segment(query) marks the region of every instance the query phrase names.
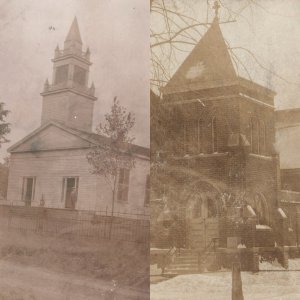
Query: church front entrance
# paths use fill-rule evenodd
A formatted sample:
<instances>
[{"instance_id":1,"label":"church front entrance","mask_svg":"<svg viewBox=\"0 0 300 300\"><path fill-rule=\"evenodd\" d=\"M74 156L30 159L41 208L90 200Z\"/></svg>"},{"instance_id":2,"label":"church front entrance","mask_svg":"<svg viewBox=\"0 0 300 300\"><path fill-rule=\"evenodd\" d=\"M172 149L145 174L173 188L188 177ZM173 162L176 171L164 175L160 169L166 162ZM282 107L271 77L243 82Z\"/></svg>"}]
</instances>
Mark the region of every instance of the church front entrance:
<instances>
[{"instance_id":1,"label":"church front entrance","mask_svg":"<svg viewBox=\"0 0 300 300\"><path fill-rule=\"evenodd\" d=\"M65 178L64 179L64 184L63 182L64 188L63 187L64 195L65 208L74 209L74 204L71 198L72 198L71 195L74 187L77 191L78 183L78 177L67 177Z\"/></svg>"},{"instance_id":2,"label":"church front entrance","mask_svg":"<svg viewBox=\"0 0 300 300\"><path fill-rule=\"evenodd\" d=\"M31 202L33 198L34 192L34 188L35 178L31 177L26 177L28 178L24 178L24 196L25 206L31 206Z\"/></svg>"}]
</instances>

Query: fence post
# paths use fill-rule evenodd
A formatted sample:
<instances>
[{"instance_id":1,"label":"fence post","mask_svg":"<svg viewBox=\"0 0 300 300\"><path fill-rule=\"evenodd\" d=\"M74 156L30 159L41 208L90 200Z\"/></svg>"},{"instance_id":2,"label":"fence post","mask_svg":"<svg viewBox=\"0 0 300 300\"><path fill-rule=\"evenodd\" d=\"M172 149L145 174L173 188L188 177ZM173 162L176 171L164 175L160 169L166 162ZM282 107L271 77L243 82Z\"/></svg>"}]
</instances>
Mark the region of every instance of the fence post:
<instances>
[{"instance_id":1,"label":"fence post","mask_svg":"<svg viewBox=\"0 0 300 300\"><path fill-rule=\"evenodd\" d=\"M12 212L12 208L9 209L8 224L8 230L10 230L11 226L12 216L13 216Z\"/></svg>"},{"instance_id":2,"label":"fence post","mask_svg":"<svg viewBox=\"0 0 300 300\"><path fill-rule=\"evenodd\" d=\"M299 230L298 232L299 228L298 226L299 226L298 220L299 216L299 212L296 212L296 239L297 249L299 246Z\"/></svg>"},{"instance_id":3,"label":"fence post","mask_svg":"<svg viewBox=\"0 0 300 300\"><path fill-rule=\"evenodd\" d=\"M241 271L241 266L239 262L234 262L232 265L232 300L244 300L242 288Z\"/></svg>"},{"instance_id":4,"label":"fence post","mask_svg":"<svg viewBox=\"0 0 300 300\"><path fill-rule=\"evenodd\" d=\"M107 222L107 216L108 208L106 205L106 211L104 225L104 238L106 238L106 234Z\"/></svg>"}]
</instances>

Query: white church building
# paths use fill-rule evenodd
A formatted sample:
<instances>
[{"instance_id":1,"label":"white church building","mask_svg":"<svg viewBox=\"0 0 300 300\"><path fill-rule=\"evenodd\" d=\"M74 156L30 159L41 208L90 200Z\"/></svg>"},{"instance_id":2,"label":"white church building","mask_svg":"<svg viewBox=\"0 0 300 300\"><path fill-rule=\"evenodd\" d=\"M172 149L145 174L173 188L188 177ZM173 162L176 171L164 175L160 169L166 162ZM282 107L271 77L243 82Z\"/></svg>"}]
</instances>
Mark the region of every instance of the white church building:
<instances>
[{"instance_id":1,"label":"white church building","mask_svg":"<svg viewBox=\"0 0 300 300\"><path fill-rule=\"evenodd\" d=\"M65 41L63 50L55 49L52 84L46 81L42 94L43 100L41 122L41 126L8 149L11 154L7 200L10 205L33 206L40 206L67 209L71 208L70 203L71 191L74 186L77 190L77 201L75 209L81 210L110 211L112 203L112 190L103 177L91 174L91 168L86 157L92 146L101 145L107 139L92 132L94 104L96 100L94 84L88 85L88 79L90 64L90 50L83 51L78 24L75 18ZM117 199L115 206L115 211L126 213L149 213L149 149L133 144L133 149L136 159L135 167L130 170L120 169L123 176L119 176Z\"/></svg>"}]
</instances>

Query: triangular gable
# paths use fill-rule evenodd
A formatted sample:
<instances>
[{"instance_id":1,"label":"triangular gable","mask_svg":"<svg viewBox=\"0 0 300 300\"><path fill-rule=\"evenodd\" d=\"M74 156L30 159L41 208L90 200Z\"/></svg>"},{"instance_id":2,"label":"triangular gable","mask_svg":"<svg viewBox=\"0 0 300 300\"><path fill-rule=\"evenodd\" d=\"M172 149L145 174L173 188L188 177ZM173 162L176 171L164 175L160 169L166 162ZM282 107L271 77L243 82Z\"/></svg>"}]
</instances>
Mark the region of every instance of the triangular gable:
<instances>
[{"instance_id":1,"label":"triangular gable","mask_svg":"<svg viewBox=\"0 0 300 300\"><path fill-rule=\"evenodd\" d=\"M62 125L54 123L49 123L45 126L41 127L8 149L9 152L32 152L50 150L72 149L85 148L90 147L93 143L87 139L81 137L77 132Z\"/></svg>"},{"instance_id":2,"label":"triangular gable","mask_svg":"<svg viewBox=\"0 0 300 300\"><path fill-rule=\"evenodd\" d=\"M236 73L233 65L217 19L215 19L211 26L205 34L173 76L163 90L165 94L172 89L172 87L188 86L195 85L197 82L201 87L201 83L215 82L220 83L236 79Z\"/></svg>"}]
</instances>

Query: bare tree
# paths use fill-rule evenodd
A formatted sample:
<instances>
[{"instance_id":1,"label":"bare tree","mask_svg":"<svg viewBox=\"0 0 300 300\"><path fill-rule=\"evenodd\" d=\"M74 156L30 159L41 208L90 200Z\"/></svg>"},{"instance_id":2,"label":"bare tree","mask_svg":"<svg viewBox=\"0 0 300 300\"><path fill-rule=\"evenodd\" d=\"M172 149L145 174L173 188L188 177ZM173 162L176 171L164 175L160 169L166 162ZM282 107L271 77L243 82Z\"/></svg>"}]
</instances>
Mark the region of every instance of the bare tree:
<instances>
[{"instance_id":1,"label":"bare tree","mask_svg":"<svg viewBox=\"0 0 300 300\"><path fill-rule=\"evenodd\" d=\"M251 31L251 23L248 19L247 14L253 14L253 10L260 10L267 14L272 14L258 0L249 0L233 1L221 0L217 1L211 0L205 0L198 2L194 0L150 0L150 6L152 22L150 36L151 43L150 47L151 51L151 88L158 92L169 80L180 62L180 57L185 53L189 53L202 37L204 33L210 25L215 10L217 16L221 7L222 9L222 18L220 18L220 24L235 22L239 19L243 19L249 26ZM249 60L254 65L271 75L289 84L299 85L299 83L290 81L278 74L268 67L270 65L250 50L243 47L237 46L233 47L225 40L234 65L237 72L242 74L252 81L251 71L249 67L241 57L248 56ZM199 12L194 12L195 3L200 3L200 8Z\"/></svg>"},{"instance_id":2,"label":"bare tree","mask_svg":"<svg viewBox=\"0 0 300 300\"><path fill-rule=\"evenodd\" d=\"M126 108L122 107L116 97L115 97L112 104L110 113L105 114L105 123L100 123L96 130L97 134L104 137L103 141L100 146L96 146L87 154L87 159L92 168L92 173L100 176L104 176L110 187L112 192L111 223L110 222L109 239L111 236L111 232L114 213L114 208L117 196L118 186L118 181L120 170L124 168L129 170L135 166L135 159L131 147L134 138L130 136L130 132L135 123L135 119L132 114L127 112Z\"/></svg>"},{"instance_id":3,"label":"bare tree","mask_svg":"<svg viewBox=\"0 0 300 300\"><path fill-rule=\"evenodd\" d=\"M7 116L9 113L9 111L4 109L4 105L5 105L2 101L0 104L0 147L2 143L10 142L9 141L6 137L8 133L9 135L10 129L10 125L6 120Z\"/></svg>"}]
</instances>

